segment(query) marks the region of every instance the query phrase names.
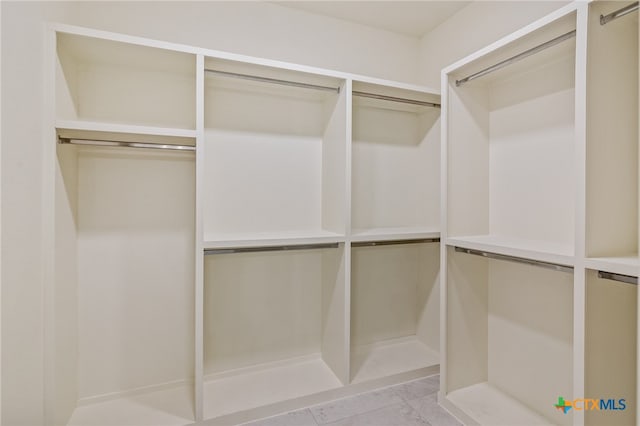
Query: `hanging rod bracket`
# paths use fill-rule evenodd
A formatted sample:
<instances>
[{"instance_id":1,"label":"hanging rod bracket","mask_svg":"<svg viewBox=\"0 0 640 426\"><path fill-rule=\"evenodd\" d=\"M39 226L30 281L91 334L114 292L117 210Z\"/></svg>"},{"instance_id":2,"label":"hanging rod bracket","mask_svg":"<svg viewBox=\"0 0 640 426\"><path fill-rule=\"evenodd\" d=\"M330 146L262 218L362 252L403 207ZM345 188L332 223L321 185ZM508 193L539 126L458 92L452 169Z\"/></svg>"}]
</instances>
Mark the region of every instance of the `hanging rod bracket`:
<instances>
[{"instance_id":1,"label":"hanging rod bracket","mask_svg":"<svg viewBox=\"0 0 640 426\"><path fill-rule=\"evenodd\" d=\"M634 285L638 285L638 277L620 274L603 271L598 271L598 276L599 278L611 280L625 283Z\"/></svg>"},{"instance_id":2,"label":"hanging rod bracket","mask_svg":"<svg viewBox=\"0 0 640 426\"><path fill-rule=\"evenodd\" d=\"M634 11L638 10L639 4L640 2L637 1L627 6L606 15L600 15L600 25L604 25L612 21L628 14Z\"/></svg>"},{"instance_id":3,"label":"hanging rod bracket","mask_svg":"<svg viewBox=\"0 0 640 426\"><path fill-rule=\"evenodd\" d=\"M513 256L494 253L478 250L464 248L456 246L455 251L457 252L479 256L491 259L507 261L523 264L531 266L535 266L562 272L572 273L574 269L572 266L563 265L549 262L534 260Z\"/></svg>"}]
</instances>

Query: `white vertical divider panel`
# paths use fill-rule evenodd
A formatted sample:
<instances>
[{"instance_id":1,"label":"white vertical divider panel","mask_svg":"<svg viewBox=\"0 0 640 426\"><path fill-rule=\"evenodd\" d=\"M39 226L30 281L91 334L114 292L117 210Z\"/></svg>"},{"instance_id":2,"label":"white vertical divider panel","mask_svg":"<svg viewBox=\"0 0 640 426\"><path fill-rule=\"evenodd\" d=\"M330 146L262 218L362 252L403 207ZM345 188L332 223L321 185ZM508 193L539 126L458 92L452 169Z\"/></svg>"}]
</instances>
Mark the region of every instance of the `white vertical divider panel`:
<instances>
[{"instance_id":1,"label":"white vertical divider panel","mask_svg":"<svg viewBox=\"0 0 640 426\"><path fill-rule=\"evenodd\" d=\"M592 397L585 395L585 342L586 278L584 265L586 233L586 171L587 89L587 54L589 7L587 3L582 3L577 6L576 25L575 93L575 169L576 173L575 182L575 234L573 308L573 398ZM584 424L584 410L574 410L573 417L573 425L578 426Z\"/></svg>"},{"instance_id":2,"label":"white vertical divider panel","mask_svg":"<svg viewBox=\"0 0 640 426\"><path fill-rule=\"evenodd\" d=\"M348 189L350 185L349 179L351 124L351 81L344 81L335 105L328 105L330 116L323 138L322 172L323 176L322 201L322 214L323 228L342 235L346 234L350 216L349 209ZM322 289L322 357L343 384L349 384L349 359L350 341L349 337L350 305L350 244L343 244L339 249L323 252Z\"/></svg>"},{"instance_id":3,"label":"white vertical divider panel","mask_svg":"<svg viewBox=\"0 0 640 426\"><path fill-rule=\"evenodd\" d=\"M448 235L447 204L448 202L447 190L448 174L448 149L446 141L448 140L448 118L449 114L447 112L449 103L448 88L448 74L443 70L441 73L441 133L440 166L440 277L440 348L440 389L438 395L439 402L443 401L448 391L447 380L447 360L448 355L446 334L447 334L447 248L446 242Z\"/></svg>"},{"instance_id":4,"label":"white vertical divider panel","mask_svg":"<svg viewBox=\"0 0 640 426\"><path fill-rule=\"evenodd\" d=\"M194 395L195 421L203 420L203 384L204 372L203 368L204 356L204 317L203 313L204 303L204 254L203 213L204 155L204 145L205 141L204 128L204 58L203 54L198 54L196 68L196 181L195 212L195 305L195 360L194 383Z\"/></svg>"},{"instance_id":5,"label":"white vertical divider panel","mask_svg":"<svg viewBox=\"0 0 640 426\"><path fill-rule=\"evenodd\" d=\"M45 53L43 120L44 128L42 145L43 143L43 187L42 198L43 213L42 218L43 233L41 246L43 262L43 292L44 296L43 307L44 347L44 418L47 425L54 423L55 375L55 360L54 356L55 340L55 314L53 310L55 297L54 293L55 281L55 195L56 177L55 136L54 130L55 116L55 78L56 34L53 29L47 28Z\"/></svg>"}]
</instances>

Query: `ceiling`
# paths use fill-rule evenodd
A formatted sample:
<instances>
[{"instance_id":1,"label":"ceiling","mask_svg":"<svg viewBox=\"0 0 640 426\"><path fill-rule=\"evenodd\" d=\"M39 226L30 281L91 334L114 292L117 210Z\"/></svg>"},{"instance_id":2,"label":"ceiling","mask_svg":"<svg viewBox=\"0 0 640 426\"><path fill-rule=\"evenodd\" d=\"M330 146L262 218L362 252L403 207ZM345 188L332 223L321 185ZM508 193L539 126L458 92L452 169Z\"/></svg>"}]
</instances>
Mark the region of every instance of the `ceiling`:
<instances>
[{"instance_id":1,"label":"ceiling","mask_svg":"<svg viewBox=\"0 0 640 426\"><path fill-rule=\"evenodd\" d=\"M470 1L430 1L425 0L419 1L380 1L358 0L334 1L293 1L275 1L279 5L344 20L414 37L421 37L461 9L468 5Z\"/></svg>"}]
</instances>

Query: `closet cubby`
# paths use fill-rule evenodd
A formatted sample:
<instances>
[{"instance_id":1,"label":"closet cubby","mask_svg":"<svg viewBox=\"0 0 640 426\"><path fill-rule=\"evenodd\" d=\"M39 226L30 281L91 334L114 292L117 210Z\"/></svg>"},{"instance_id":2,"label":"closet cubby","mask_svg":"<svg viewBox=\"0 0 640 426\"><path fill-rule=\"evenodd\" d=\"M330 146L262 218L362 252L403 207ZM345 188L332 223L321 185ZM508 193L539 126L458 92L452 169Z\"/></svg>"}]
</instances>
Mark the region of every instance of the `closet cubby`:
<instances>
[{"instance_id":1,"label":"closet cubby","mask_svg":"<svg viewBox=\"0 0 640 426\"><path fill-rule=\"evenodd\" d=\"M346 278L344 260L344 244L336 248L296 249L284 251L214 254L205 256L204 340L204 418L216 417L340 387L348 382L345 376L348 366L347 333L345 329Z\"/></svg>"},{"instance_id":2,"label":"closet cubby","mask_svg":"<svg viewBox=\"0 0 640 426\"><path fill-rule=\"evenodd\" d=\"M457 251L452 247L447 247L446 361L445 405L451 404L465 422L490 425L497 424L549 424L572 425L572 413L564 414L552 406L559 396L572 400L573 358L573 274L510 261L498 260Z\"/></svg>"},{"instance_id":3,"label":"closet cubby","mask_svg":"<svg viewBox=\"0 0 640 426\"><path fill-rule=\"evenodd\" d=\"M208 59L205 64L205 124L203 212L205 245L211 247L234 246L257 240L257 244L278 244L289 241L339 241L344 238L346 227L345 215L346 207L347 92L344 80L256 65L251 66L234 62ZM305 87L281 83L283 81L299 83ZM259 77L259 82L242 76Z\"/></svg>"},{"instance_id":4,"label":"closet cubby","mask_svg":"<svg viewBox=\"0 0 640 426\"><path fill-rule=\"evenodd\" d=\"M574 251L576 163L575 158L575 63L576 42L569 32L576 29L576 10L570 13L558 16L538 28L495 47L466 58L443 71L443 87L448 100L447 127L443 133L447 159L447 243L460 246L549 261L571 262ZM481 71L565 34L567 38L551 47L488 73L477 75Z\"/></svg>"},{"instance_id":5,"label":"closet cubby","mask_svg":"<svg viewBox=\"0 0 640 426\"><path fill-rule=\"evenodd\" d=\"M439 364L439 244L435 242L422 242L417 241L375 245L354 243L352 248L351 295L351 381L356 383Z\"/></svg>"},{"instance_id":6,"label":"closet cubby","mask_svg":"<svg viewBox=\"0 0 640 426\"><path fill-rule=\"evenodd\" d=\"M368 241L373 240L439 236L439 197L440 121L439 96L418 91L354 81L352 104L352 233L354 241ZM420 105L420 103L434 103L438 106ZM369 97L379 95L384 99ZM399 98L401 102L388 99Z\"/></svg>"},{"instance_id":7,"label":"closet cubby","mask_svg":"<svg viewBox=\"0 0 640 426\"><path fill-rule=\"evenodd\" d=\"M130 424L131 419L143 418L154 424L186 423L194 419L192 397L194 330L194 249L195 159L193 153L160 152L156 150L58 145L55 186L55 274L52 289L54 294L50 326L55 336L52 351L56 367L53 374L56 392L56 424L90 425Z\"/></svg>"},{"instance_id":8,"label":"closet cubby","mask_svg":"<svg viewBox=\"0 0 640 426\"><path fill-rule=\"evenodd\" d=\"M591 4L589 8L589 19L587 61L587 144L586 205L586 254L590 267L630 275L637 275L640 264L638 260L638 16L637 11L601 25L599 17L615 11L631 2L604 1Z\"/></svg>"},{"instance_id":9,"label":"closet cubby","mask_svg":"<svg viewBox=\"0 0 640 426\"><path fill-rule=\"evenodd\" d=\"M595 410L585 411L585 425L627 425L636 423L637 407L637 285L601 278L596 270L588 270L586 275L585 368L585 395L592 398L615 399L617 408L621 408L619 400L624 398L626 408L622 410Z\"/></svg>"},{"instance_id":10,"label":"closet cubby","mask_svg":"<svg viewBox=\"0 0 640 426\"><path fill-rule=\"evenodd\" d=\"M196 58L193 54L71 33L57 32L56 79L56 117L60 126L103 126L107 123L116 126L138 126L144 128L158 128L195 130L195 101L196 97L195 80Z\"/></svg>"}]
</instances>

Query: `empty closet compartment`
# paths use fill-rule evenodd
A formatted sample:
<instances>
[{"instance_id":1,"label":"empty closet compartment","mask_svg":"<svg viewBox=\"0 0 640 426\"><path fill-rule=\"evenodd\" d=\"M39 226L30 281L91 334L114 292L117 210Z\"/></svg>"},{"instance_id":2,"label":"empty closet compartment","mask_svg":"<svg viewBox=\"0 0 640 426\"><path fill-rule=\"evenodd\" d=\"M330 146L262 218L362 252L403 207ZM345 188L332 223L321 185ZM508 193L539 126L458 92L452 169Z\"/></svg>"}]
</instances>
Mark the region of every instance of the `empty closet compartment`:
<instances>
[{"instance_id":1,"label":"empty closet compartment","mask_svg":"<svg viewBox=\"0 0 640 426\"><path fill-rule=\"evenodd\" d=\"M56 109L58 121L75 121L161 127L181 129L195 129L195 74L196 60L195 55L148 46L95 38L69 33L57 32L56 79Z\"/></svg>"},{"instance_id":2,"label":"empty closet compartment","mask_svg":"<svg viewBox=\"0 0 640 426\"><path fill-rule=\"evenodd\" d=\"M204 263L204 418L212 418L255 408L340 387L346 380L348 350L346 326L344 252L343 245L329 244L326 249L323 244L314 248L292 247L288 250L273 248L227 250L208 250Z\"/></svg>"},{"instance_id":3,"label":"empty closet compartment","mask_svg":"<svg viewBox=\"0 0 640 426\"><path fill-rule=\"evenodd\" d=\"M586 256L596 263L588 266L596 268L614 269L621 273L636 274L639 267L638 256L638 52L638 19L637 2L634 11L609 20L609 18L629 9L630 2L604 1L590 4L587 61L587 112L586 237ZM605 23L601 25L600 16L606 16Z\"/></svg>"},{"instance_id":4,"label":"empty closet compartment","mask_svg":"<svg viewBox=\"0 0 640 426\"><path fill-rule=\"evenodd\" d=\"M377 243L354 243L352 250L351 295L351 382L360 382L404 372L435 366L439 364L439 245L436 239Z\"/></svg>"},{"instance_id":5,"label":"empty closet compartment","mask_svg":"<svg viewBox=\"0 0 640 426\"><path fill-rule=\"evenodd\" d=\"M443 88L448 98L448 120L444 138L447 151L448 236L454 239L453 243L475 248L504 251L525 257L553 255L570 256L574 255L574 231L576 167L575 152L575 11L509 42L505 42L480 56L474 55L444 71L448 83Z\"/></svg>"},{"instance_id":6,"label":"empty closet compartment","mask_svg":"<svg viewBox=\"0 0 640 426\"><path fill-rule=\"evenodd\" d=\"M55 391L51 407L56 424L87 425L164 424L183 424L193 421L194 318L194 246L195 154L169 150L81 146L59 143L57 150L55 203L55 277L50 295L50 308L46 311L48 334L51 340L50 375Z\"/></svg>"},{"instance_id":7,"label":"empty closet compartment","mask_svg":"<svg viewBox=\"0 0 640 426\"><path fill-rule=\"evenodd\" d=\"M492 254L448 247L446 337L447 343L443 374L445 378L442 389L445 405L461 415L464 423L491 425L534 425L551 424L572 425L572 410L565 414L554 406L560 397L572 401L573 339L573 274L571 269Z\"/></svg>"},{"instance_id":8,"label":"empty closet compartment","mask_svg":"<svg viewBox=\"0 0 640 426\"><path fill-rule=\"evenodd\" d=\"M328 77L255 65L210 59L205 62L205 127L203 208L204 212L204 238L208 246L236 245L236 241L305 238L334 239L345 234L346 164L346 94L341 80Z\"/></svg>"},{"instance_id":9,"label":"empty closet compartment","mask_svg":"<svg viewBox=\"0 0 640 426\"><path fill-rule=\"evenodd\" d=\"M610 409L585 410L585 425L623 425L636 424L637 406L637 276L626 276L588 269L586 276L585 347L585 398L605 400ZM612 406L609 400L614 401Z\"/></svg>"},{"instance_id":10,"label":"empty closet compartment","mask_svg":"<svg viewBox=\"0 0 640 426\"><path fill-rule=\"evenodd\" d=\"M376 239L384 235L394 238L410 237L439 230L439 203L432 202L439 199L440 183L440 123L440 96L429 92L354 82L352 102L352 231L355 239Z\"/></svg>"}]
</instances>

